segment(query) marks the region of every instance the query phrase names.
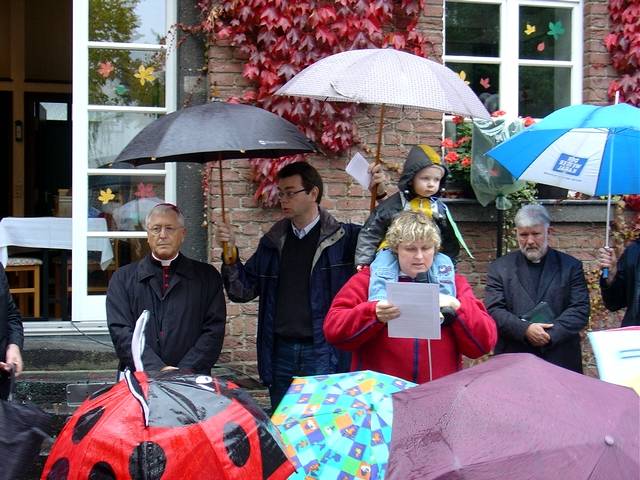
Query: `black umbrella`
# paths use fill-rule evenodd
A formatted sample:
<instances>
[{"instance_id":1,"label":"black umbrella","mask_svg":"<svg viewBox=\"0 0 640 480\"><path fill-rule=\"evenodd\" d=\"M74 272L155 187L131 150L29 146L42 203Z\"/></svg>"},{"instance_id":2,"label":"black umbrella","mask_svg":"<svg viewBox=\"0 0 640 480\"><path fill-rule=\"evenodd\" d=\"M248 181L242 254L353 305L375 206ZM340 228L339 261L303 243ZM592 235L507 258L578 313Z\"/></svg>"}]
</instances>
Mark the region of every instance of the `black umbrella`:
<instances>
[{"instance_id":1,"label":"black umbrella","mask_svg":"<svg viewBox=\"0 0 640 480\"><path fill-rule=\"evenodd\" d=\"M214 160L219 160L219 166L222 218L226 223L221 161L225 159L256 158L273 158L316 151L315 145L290 122L270 112L253 106L213 101L207 104L182 109L160 118L148 125L135 137L129 143L116 158L115 162L126 162L137 165L167 162L191 162L204 163Z\"/></svg>"},{"instance_id":2,"label":"black umbrella","mask_svg":"<svg viewBox=\"0 0 640 480\"><path fill-rule=\"evenodd\" d=\"M9 399L5 400L0 399L0 454L2 458L2 467L0 471L0 480L9 480L21 477L25 470L36 461L43 440L52 434L52 417L34 404L16 401L13 397L15 390L15 379L13 369L9 374L10 378L6 380L9 390Z\"/></svg>"}]
</instances>

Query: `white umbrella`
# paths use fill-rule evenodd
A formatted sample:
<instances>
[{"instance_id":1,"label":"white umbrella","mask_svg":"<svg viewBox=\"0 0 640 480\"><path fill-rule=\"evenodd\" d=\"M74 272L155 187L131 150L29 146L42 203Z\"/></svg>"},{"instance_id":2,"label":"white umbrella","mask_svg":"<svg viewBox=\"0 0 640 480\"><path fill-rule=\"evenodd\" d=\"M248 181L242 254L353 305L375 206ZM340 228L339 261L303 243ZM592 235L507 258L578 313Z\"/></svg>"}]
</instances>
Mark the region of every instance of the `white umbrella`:
<instances>
[{"instance_id":1,"label":"white umbrella","mask_svg":"<svg viewBox=\"0 0 640 480\"><path fill-rule=\"evenodd\" d=\"M119 230L126 231L136 230L140 228L144 230L146 226L144 224L147 215L156 205L164 202L164 200L157 197L146 197L132 200L119 207L115 208L112 214L117 226Z\"/></svg>"},{"instance_id":2,"label":"white umbrella","mask_svg":"<svg viewBox=\"0 0 640 480\"><path fill-rule=\"evenodd\" d=\"M380 119L376 157L376 163L380 162L380 149L385 106L412 107L476 118L490 119L490 115L476 95L456 73L439 63L408 53L388 48L386 49L368 49L347 51L324 58L304 69L276 91L275 95L288 95L328 101L338 101L382 105Z\"/></svg>"}]
</instances>

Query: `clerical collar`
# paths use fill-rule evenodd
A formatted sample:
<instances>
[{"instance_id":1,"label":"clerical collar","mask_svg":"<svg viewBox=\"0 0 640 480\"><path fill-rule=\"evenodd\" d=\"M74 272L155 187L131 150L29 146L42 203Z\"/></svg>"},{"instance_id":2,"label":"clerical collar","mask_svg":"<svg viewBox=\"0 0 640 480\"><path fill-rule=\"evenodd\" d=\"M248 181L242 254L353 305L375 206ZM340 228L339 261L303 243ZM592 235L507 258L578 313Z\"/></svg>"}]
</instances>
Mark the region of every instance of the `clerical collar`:
<instances>
[{"instance_id":1,"label":"clerical collar","mask_svg":"<svg viewBox=\"0 0 640 480\"><path fill-rule=\"evenodd\" d=\"M294 235L300 239L304 238L312 229L316 226L320 219L320 215L318 214L314 220L306 226L303 228L299 229L295 226L293 222L291 222L291 224Z\"/></svg>"},{"instance_id":2,"label":"clerical collar","mask_svg":"<svg viewBox=\"0 0 640 480\"><path fill-rule=\"evenodd\" d=\"M154 259L159 262L162 266L170 266L170 265L179 255L179 251L172 259L166 260L160 259L154 255L153 251L151 254L153 259Z\"/></svg>"}]
</instances>

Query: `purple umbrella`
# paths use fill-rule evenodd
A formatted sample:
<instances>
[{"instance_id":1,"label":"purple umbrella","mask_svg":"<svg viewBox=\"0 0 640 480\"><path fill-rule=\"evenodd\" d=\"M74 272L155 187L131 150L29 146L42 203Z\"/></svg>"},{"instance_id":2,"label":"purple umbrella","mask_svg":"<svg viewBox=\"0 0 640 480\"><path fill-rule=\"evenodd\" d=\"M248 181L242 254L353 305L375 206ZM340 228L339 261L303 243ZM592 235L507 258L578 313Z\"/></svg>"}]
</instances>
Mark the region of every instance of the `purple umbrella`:
<instances>
[{"instance_id":1,"label":"purple umbrella","mask_svg":"<svg viewBox=\"0 0 640 480\"><path fill-rule=\"evenodd\" d=\"M640 479L640 399L631 389L611 384L558 367L529 354L503 354L480 365L393 395L394 424L386 479L469 479L478 480L499 479L520 480Z\"/></svg>"}]
</instances>

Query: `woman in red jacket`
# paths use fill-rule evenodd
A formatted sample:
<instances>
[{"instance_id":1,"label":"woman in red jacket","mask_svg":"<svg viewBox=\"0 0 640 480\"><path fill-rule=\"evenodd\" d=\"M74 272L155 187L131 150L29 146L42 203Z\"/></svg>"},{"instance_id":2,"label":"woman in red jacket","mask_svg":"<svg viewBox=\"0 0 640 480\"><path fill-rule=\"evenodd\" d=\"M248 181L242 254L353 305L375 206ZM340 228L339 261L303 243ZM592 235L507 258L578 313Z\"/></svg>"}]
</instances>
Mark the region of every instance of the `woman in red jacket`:
<instances>
[{"instance_id":1,"label":"woman in red jacket","mask_svg":"<svg viewBox=\"0 0 640 480\"><path fill-rule=\"evenodd\" d=\"M460 370L462 366L462 355L472 358L477 358L490 352L496 343L497 335L496 326L481 301L477 299L465 278L459 274L455 274L456 298L440 294L440 307L450 311L442 325L440 341L404 338L392 338L388 336L387 323L400 315L399 308L385 301L368 301L369 269L364 268L347 282L334 299L324 323L324 333L328 342L339 348L352 352L351 370L374 370L418 383L423 383ZM388 231L386 238L392 251L397 253L401 276L408 277L405 281L412 281L429 271L440 244L440 238L437 228L427 216L420 212L403 212L395 218Z\"/></svg>"}]
</instances>

